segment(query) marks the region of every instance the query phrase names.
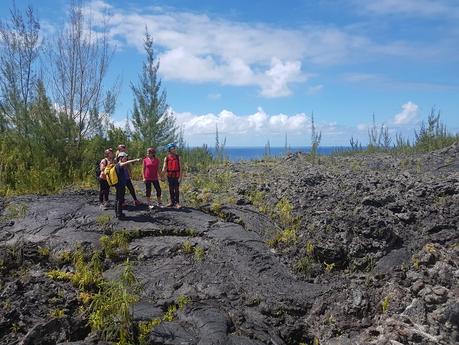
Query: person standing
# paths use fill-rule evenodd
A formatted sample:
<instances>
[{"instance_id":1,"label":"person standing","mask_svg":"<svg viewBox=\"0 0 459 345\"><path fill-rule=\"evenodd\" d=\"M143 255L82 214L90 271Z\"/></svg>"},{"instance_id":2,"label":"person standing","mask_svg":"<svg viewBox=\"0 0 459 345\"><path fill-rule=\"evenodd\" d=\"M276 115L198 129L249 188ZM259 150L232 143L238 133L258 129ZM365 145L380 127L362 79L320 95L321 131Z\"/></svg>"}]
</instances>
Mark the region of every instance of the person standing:
<instances>
[{"instance_id":1,"label":"person standing","mask_svg":"<svg viewBox=\"0 0 459 345\"><path fill-rule=\"evenodd\" d=\"M107 180L105 173L105 168L110 164L114 163L114 156L113 151L110 147L104 151L104 158L100 161L99 166L99 172L98 179L100 187L99 196L100 208L106 210L108 209L108 203L110 187Z\"/></svg>"},{"instance_id":2,"label":"person standing","mask_svg":"<svg viewBox=\"0 0 459 345\"><path fill-rule=\"evenodd\" d=\"M169 186L170 198L170 202L167 207L175 207L178 209L182 208L179 202L179 186L181 178L181 171L179 155L177 153L177 149L175 143L171 143L167 145L168 153L165 158L162 170L162 174L167 174L167 178Z\"/></svg>"},{"instance_id":3,"label":"person standing","mask_svg":"<svg viewBox=\"0 0 459 345\"><path fill-rule=\"evenodd\" d=\"M137 206L141 205L142 203L137 199L134 187L132 183L132 176L131 167L129 164L127 167L128 174L128 178L126 186L128 189L134 201L134 205ZM124 144L120 144L119 146L118 144L118 149L116 152L116 156L117 158L119 153L123 152L127 154L127 150L125 145Z\"/></svg>"},{"instance_id":4,"label":"person standing","mask_svg":"<svg viewBox=\"0 0 459 345\"><path fill-rule=\"evenodd\" d=\"M125 152L119 152L117 156L117 163L115 167L118 178L118 182L119 183L115 184L116 191L115 214L116 218L121 219L125 216L122 212L122 208L124 201L125 193L125 189L127 185L129 178L128 166L133 163L141 161L141 159L128 160L128 154Z\"/></svg>"},{"instance_id":5,"label":"person standing","mask_svg":"<svg viewBox=\"0 0 459 345\"><path fill-rule=\"evenodd\" d=\"M154 207L151 202L151 198L152 184L154 187L156 192L157 202L157 207L162 207L161 196L161 188L158 180L159 174L159 159L155 156L156 152L156 148L151 147L147 149L147 156L144 158L143 163L142 174L146 189L146 197L149 207L152 208Z\"/></svg>"}]
</instances>

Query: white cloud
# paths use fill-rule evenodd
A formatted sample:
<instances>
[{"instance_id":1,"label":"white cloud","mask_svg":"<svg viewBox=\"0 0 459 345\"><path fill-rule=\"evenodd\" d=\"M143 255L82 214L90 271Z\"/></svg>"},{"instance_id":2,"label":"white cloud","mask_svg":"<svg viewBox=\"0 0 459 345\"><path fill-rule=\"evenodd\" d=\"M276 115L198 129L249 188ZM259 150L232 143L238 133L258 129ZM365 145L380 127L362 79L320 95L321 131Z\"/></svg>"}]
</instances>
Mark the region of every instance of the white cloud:
<instances>
[{"instance_id":1,"label":"white cloud","mask_svg":"<svg viewBox=\"0 0 459 345\"><path fill-rule=\"evenodd\" d=\"M309 25L296 29L288 29L271 26L267 24L247 24L199 14L168 10L158 7L150 7L139 9L114 7L101 0L89 2L87 7L93 16L101 20L108 14L108 34L111 40L119 46L135 46L142 54L145 25L153 35L161 62L161 74L167 79L198 83L215 82L225 85L258 87L263 97L281 97L291 95L291 83L304 83L314 75L303 70L305 65L327 65L354 61L363 57L384 55L388 56L413 55L413 51L409 46L399 42L383 44L376 43L364 36L329 26Z\"/></svg>"},{"instance_id":2,"label":"white cloud","mask_svg":"<svg viewBox=\"0 0 459 345\"><path fill-rule=\"evenodd\" d=\"M418 105L415 104L410 101L401 106L402 110L401 112L395 115L392 121L395 125L404 125L413 124L419 121L419 109Z\"/></svg>"},{"instance_id":3,"label":"white cloud","mask_svg":"<svg viewBox=\"0 0 459 345\"><path fill-rule=\"evenodd\" d=\"M323 90L324 86L321 84L318 85L310 86L307 91L307 94L310 95L314 95L318 94Z\"/></svg>"},{"instance_id":4,"label":"white cloud","mask_svg":"<svg viewBox=\"0 0 459 345\"><path fill-rule=\"evenodd\" d=\"M254 114L244 115L237 115L228 110L223 110L217 114L209 113L211 114L195 115L189 112L181 113L174 113L179 126L183 128L186 135L191 136L213 134L218 126L219 133L232 135L255 134L261 134L269 136L270 134L279 133L302 134L310 132L311 121L309 116L303 113L291 115L280 114L274 115L268 115L262 108L258 108Z\"/></svg>"},{"instance_id":5,"label":"white cloud","mask_svg":"<svg viewBox=\"0 0 459 345\"><path fill-rule=\"evenodd\" d=\"M358 0L354 0L354 3L362 9L371 13L382 15L401 14L411 16L417 16L430 17L434 16L449 17L457 17L459 14L459 7L457 1L438 0L434 1L430 0L380 0L376 1Z\"/></svg>"},{"instance_id":6,"label":"white cloud","mask_svg":"<svg viewBox=\"0 0 459 345\"><path fill-rule=\"evenodd\" d=\"M219 93L210 93L208 96L208 98L212 100L216 100L221 99L222 95Z\"/></svg>"}]
</instances>

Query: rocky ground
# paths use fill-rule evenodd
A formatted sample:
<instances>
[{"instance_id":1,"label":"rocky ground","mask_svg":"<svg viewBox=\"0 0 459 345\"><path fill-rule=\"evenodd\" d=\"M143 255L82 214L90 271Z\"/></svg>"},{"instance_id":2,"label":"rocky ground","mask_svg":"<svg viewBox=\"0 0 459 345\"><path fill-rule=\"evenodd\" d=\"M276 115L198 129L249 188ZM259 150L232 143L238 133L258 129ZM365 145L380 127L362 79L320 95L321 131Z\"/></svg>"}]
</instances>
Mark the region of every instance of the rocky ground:
<instances>
[{"instance_id":1,"label":"rocky ground","mask_svg":"<svg viewBox=\"0 0 459 345\"><path fill-rule=\"evenodd\" d=\"M26 196L0 200L0 344L105 344L109 341L140 344L403 344L458 344L459 337L459 148L457 144L443 150L423 155L393 156L382 154L321 157L313 164L308 156L293 154L283 158L254 162L229 163L204 174L188 176L182 187L185 209L128 208L124 222L114 219L114 211L99 211L95 191L69 191L53 196ZM124 299L119 304L117 294L107 295L103 307L116 315L96 330L97 294L121 291ZM83 280L77 252L91 270ZM131 285L125 283L126 267L130 267L136 282ZM95 264L93 253L100 253L100 265ZM93 279L99 270L103 280ZM126 304L130 313L120 313ZM121 331L125 329L129 335L125 340ZM110 286L102 282L119 282ZM119 240L119 233L128 235Z\"/></svg>"}]
</instances>

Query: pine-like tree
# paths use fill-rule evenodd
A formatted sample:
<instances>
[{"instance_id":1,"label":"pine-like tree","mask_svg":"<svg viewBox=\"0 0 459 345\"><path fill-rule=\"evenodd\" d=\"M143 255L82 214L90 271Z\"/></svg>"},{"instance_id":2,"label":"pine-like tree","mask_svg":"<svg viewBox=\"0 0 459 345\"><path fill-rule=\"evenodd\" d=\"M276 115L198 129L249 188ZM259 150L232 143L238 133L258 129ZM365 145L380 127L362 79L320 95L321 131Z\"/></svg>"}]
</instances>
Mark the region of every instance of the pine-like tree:
<instances>
[{"instance_id":1,"label":"pine-like tree","mask_svg":"<svg viewBox=\"0 0 459 345\"><path fill-rule=\"evenodd\" d=\"M143 64L142 74L139 77L139 81L138 85L131 84L131 88L134 94L134 103L132 115L132 121L134 129L133 134L134 139L142 141L145 146L162 146L177 139L178 131L173 114L171 113L166 101L166 92L162 89L161 80L158 75L159 63L154 53L153 44L153 39L147 30L145 34L144 47L148 59Z\"/></svg>"}]
</instances>

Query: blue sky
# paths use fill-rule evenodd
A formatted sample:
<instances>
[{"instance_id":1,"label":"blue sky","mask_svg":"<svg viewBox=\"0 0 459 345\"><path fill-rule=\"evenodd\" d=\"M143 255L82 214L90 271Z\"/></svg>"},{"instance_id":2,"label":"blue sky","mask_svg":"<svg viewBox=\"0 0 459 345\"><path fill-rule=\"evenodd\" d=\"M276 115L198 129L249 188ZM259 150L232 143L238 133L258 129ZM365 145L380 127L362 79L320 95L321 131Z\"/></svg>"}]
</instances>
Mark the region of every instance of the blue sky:
<instances>
[{"instance_id":1,"label":"blue sky","mask_svg":"<svg viewBox=\"0 0 459 345\"><path fill-rule=\"evenodd\" d=\"M119 76L122 81L114 122L123 125L132 108L132 93L128 84L136 82L144 56L142 44L146 25L153 37L161 63L160 74L168 95L168 101L190 145L214 144L216 125L229 146L264 145L269 139L272 146L283 146L286 134L290 146L310 145L311 115L313 111L316 126L322 133L322 145L348 145L351 135L366 144L373 112L378 124L387 126L391 134L400 133L409 137L434 106L441 113L441 117L451 131L459 133L459 2L455 0L353 0L227 1L208 0L204 1L127 1L99 0L83 2L96 25L104 15L108 16L108 35L116 50L110 66L107 86ZM58 0L27 1L17 0L15 5L20 9L31 3L41 21L44 37L51 35L61 27L70 1ZM11 2L5 0L0 3L1 18L6 20Z\"/></svg>"}]
</instances>

